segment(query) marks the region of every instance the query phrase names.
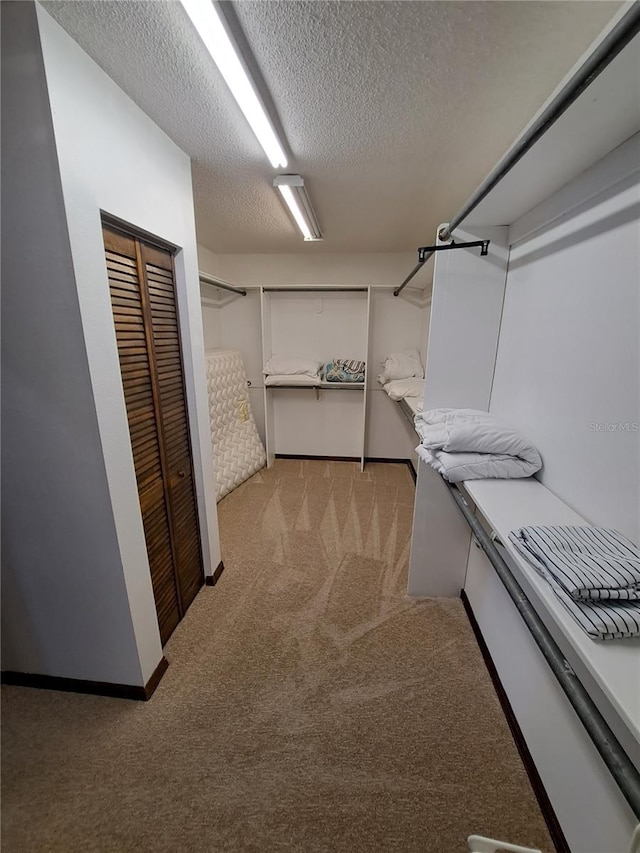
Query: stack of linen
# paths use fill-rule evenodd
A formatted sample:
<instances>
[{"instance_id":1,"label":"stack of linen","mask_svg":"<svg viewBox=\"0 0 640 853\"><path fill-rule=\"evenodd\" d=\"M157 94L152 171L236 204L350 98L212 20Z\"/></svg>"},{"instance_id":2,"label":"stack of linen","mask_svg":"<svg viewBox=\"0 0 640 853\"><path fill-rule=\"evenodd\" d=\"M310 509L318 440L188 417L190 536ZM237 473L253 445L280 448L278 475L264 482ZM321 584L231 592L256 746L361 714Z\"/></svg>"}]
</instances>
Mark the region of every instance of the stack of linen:
<instances>
[{"instance_id":1,"label":"stack of linen","mask_svg":"<svg viewBox=\"0 0 640 853\"><path fill-rule=\"evenodd\" d=\"M604 640L635 637L640 635L640 552L634 544L614 530L587 526L527 526L511 531L509 539L526 559L549 583L561 602L586 633L592 638Z\"/></svg>"},{"instance_id":2,"label":"stack of linen","mask_svg":"<svg viewBox=\"0 0 640 853\"><path fill-rule=\"evenodd\" d=\"M310 359L306 359L284 355L272 355L265 365L264 369L265 379L265 385L270 386L296 385L303 386L314 386L319 384L321 380L320 373L323 362Z\"/></svg>"},{"instance_id":3,"label":"stack of linen","mask_svg":"<svg viewBox=\"0 0 640 853\"><path fill-rule=\"evenodd\" d=\"M416 449L419 457L433 467L448 481L454 483L472 479L499 478L503 479L529 477L541 468L542 460L536 448L519 433L485 412L471 409L453 409L443 408L421 412L415 416L415 427L421 439L421 443Z\"/></svg>"},{"instance_id":4,"label":"stack of linen","mask_svg":"<svg viewBox=\"0 0 640 853\"><path fill-rule=\"evenodd\" d=\"M326 364L324 373L324 377L327 382L346 383L363 383L365 380L365 362L360 360L341 359L337 358Z\"/></svg>"},{"instance_id":5,"label":"stack of linen","mask_svg":"<svg viewBox=\"0 0 640 853\"><path fill-rule=\"evenodd\" d=\"M419 354L417 350L413 349L403 353L391 353L382 360L382 370L377 379L392 400L398 401L407 398L422 398L424 393L424 370L421 363Z\"/></svg>"}]
</instances>

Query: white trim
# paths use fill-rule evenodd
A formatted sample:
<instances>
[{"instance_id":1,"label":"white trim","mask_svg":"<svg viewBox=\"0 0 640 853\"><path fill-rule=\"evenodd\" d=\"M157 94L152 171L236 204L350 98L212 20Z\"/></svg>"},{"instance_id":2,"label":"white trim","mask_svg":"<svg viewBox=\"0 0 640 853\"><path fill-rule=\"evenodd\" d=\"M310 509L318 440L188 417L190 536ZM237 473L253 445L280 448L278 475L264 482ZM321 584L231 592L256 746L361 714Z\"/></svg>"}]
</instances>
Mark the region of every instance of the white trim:
<instances>
[{"instance_id":1,"label":"white trim","mask_svg":"<svg viewBox=\"0 0 640 853\"><path fill-rule=\"evenodd\" d=\"M557 221L621 183L640 171L640 131L630 138L601 160L581 174L578 178L566 185L515 221L509 229L509 242L512 248L537 235Z\"/></svg>"}]
</instances>

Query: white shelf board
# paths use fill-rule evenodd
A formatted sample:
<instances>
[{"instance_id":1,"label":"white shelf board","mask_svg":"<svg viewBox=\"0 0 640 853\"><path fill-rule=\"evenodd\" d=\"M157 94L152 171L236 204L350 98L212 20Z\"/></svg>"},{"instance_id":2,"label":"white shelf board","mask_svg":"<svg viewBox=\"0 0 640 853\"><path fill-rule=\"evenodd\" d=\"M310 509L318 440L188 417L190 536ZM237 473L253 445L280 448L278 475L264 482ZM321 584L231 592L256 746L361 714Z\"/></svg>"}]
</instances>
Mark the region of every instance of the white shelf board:
<instances>
[{"instance_id":1,"label":"white shelf board","mask_svg":"<svg viewBox=\"0 0 640 853\"><path fill-rule=\"evenodd\" d=\"M640 33L626 47L594 81L476 208L461 225L468 226L510 225L546 198L561 188L640 130Z\"/></svg>"},{"instance_id":2,"label":"white shelf board","mask_svg":"<svg viewBox=\"0 0 640 853\"><path fill-rule=\"evenodd\" d=\"M550 586L518 552L508 539L509 532L518 527L532 525L589 524L533 477L519 480L483 480L465 481L464 487L479 511L502 542L517 579L580 678L580 668L585 670L600 690L606 703L598 702L598 695L592 697L629 754L637 763L640 758L640 639L597 641L590 638L564 608Z\"/></svg>"}]
</instances>

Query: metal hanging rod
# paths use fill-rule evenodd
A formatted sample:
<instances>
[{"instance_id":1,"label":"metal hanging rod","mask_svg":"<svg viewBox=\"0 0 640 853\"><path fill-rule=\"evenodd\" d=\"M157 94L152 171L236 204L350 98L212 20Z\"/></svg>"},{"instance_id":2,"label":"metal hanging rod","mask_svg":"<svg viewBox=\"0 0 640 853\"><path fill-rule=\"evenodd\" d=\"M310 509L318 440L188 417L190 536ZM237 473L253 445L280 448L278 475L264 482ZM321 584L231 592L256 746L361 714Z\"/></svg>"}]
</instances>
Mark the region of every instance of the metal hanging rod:
<instances>
[{"instance_id":1,"label":"metal hanging rod","mask_svg":"<svg viewBox=\"0 0 640 853\"><path fill-rule=\"evenodd\" d=\"M441 240L446 241L450 239L453 232L541 137L610 63L620 52L640 31L640 0L636 0L629 9L533 123L507 153L458 212L449 220L449 224L441 229L438 235ZM393 292L396 297L434 253L428 253L422 262L417 265L398 288Z\"/></svg>"},{"instance_id":2,"label":"metal hanging rod","mask_svg":"<svg viewBox=\"0 0 640 853\"><path fill-rule=\"evenodd\" d=\"M481 247L481 256L487 255L490 242L488 239L468 242L458 243L453 242L446 244L421 247L418 250L418 263L409 275L398 288L393 291L393 295L396 297L401 293L404 288L432 255L439 251L476 247Z\"/></svg>"},{"instance_id":3,"label":"metal hanging rod","mask_svg":"<svg viewBox=\"0 0 640 853\"><path fill-rule=\"evenodd\" d=\"M220 289L234 293L238 295L245 296L247 295L247 290L242 288L235 287L212 276L203 273L199 273L199 278L200 282L214 286Z\"/></svg>"},{"instance_id":4,"label":"metal hanging rod","mask_svg":"<svg viewBox=\"0 0 640 853\"><path fill-rule=\"evenodd\" d=\"M440 230L439 238L445 240L450 239L451 234L488 194L575 101L640 30L640 2L636 0L627 12L613 28L555 97L486 178L465 204L451 219L447 227Z\"/></svg>"},{"instance_id":5,"label":"metal hanging rod","mask_svg":"<svg viewBox=\"0 0 640 853\"><path fill-rule=\"evenodd\" d=\"M264 292L341 292L366 292L368 287L340 287L318 286L300 287L294 286L292 287L267 287L263 288Z\"/></svg>"},{"instance_id":6,"label":"metal hanging rod","mask_svg":"<svg viewBox=\"0 0 640 853\"><path fill-rule=\"evenodd\" d=\"M330 383L326 382L318 385L294 384L270 385L264 385L268 391L293 390L312 390L316 392L316 398L319 399L318 392L327 390L334 391L363 391L365 386L364 383Z\"/></svg>"},{"instance_id":7,"label":"metal hanging rod","mask_svg":"<svg viewBox=\"0 0 640 853\"><path fill-rule=\"evenodd\" d=\"M394 289L393 293L394 297L398 296L406 286L420 270L429 258L432 253L430 253L423 260L418 263L404 280L398 288Z\"/></svg>"},{"instance_id":8,"label":"metal hanging rod","mask_svg":"<svg viewBox=\"0 0 640 853\"><path fill-rule=\"evenodd\" d=\"M481 247L481 256L486 256L488 253L489 240L479 240L470 242L456 243L453 241L448 244L429 246L418 248L418 259L420 264L424 263L434 252L466 248Z\"/></svg>"},{"instance_id":9,"label":"metal hanging rod","mask_svg":"<svg viewBox=\"0 0 640 853\"><path fill-rule=\"evenodd\" d=\"M456 485L443 480L482 549L485 553L514 603L528 629L600 755L635 815L640 819L640 775L588 693L566 660L561 650L542 621L488 534L473 513L462 493Z\"/></svg>"}]
</instances>

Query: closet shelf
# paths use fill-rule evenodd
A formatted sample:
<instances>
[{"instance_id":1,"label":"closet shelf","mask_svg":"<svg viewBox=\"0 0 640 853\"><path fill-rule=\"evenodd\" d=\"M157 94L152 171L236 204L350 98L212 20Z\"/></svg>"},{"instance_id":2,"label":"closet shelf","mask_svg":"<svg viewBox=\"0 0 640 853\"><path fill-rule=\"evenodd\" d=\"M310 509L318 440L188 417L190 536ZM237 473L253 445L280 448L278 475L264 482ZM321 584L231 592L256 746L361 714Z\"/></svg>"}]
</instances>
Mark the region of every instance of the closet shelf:
<instances>
[{"instance_id":1,"label":"closet shelf","mask_svg":"<svg viewBox=\"0 0 640 853\"><path fill-rule=\"evenodd\" d=\"M416 413L404 398L397 401L398 404L404 416L407 420L411 426L413 430L417 432L415 429L415 417Z\"/></svg>"},{"instance_id":2,"label":"closet shelf","mask_svg":"<svg viewBox=\"0 0 640 853\"><path fill-rule=\"evenodd\" d=\"M266 448L269 467L278 453L359 458L362 471L365 460L365 426L368 390L366 382L329 382L315 370L333 353L348 354L350 359L367 363L369 359L370 288L366 287L316 287L262 288L261 296L263 365L267 365L275 353L312 359L317 363L306 379L287 373L279 374L276 382L264 386Z\"/></svg>"},{"instance_id":3,"label":"closet shelf","mask_svg":"<svg viewBox=\"0 0 640 853\"><path fill-rule=\"evenodd\" d=\"M637 689L639 665L640 640L634 639L599 642L592 640L568 614L548 582L531 567L509 540L510 531L529 524L565 524L586 525L586 521L539 482L532 477L518 480L480 480L465 481L464 488L494 536L498 538L512 573L581 681L589 689L592 698L632 760L640 762L640 695Z\"/></svg>"}]
</instances>

